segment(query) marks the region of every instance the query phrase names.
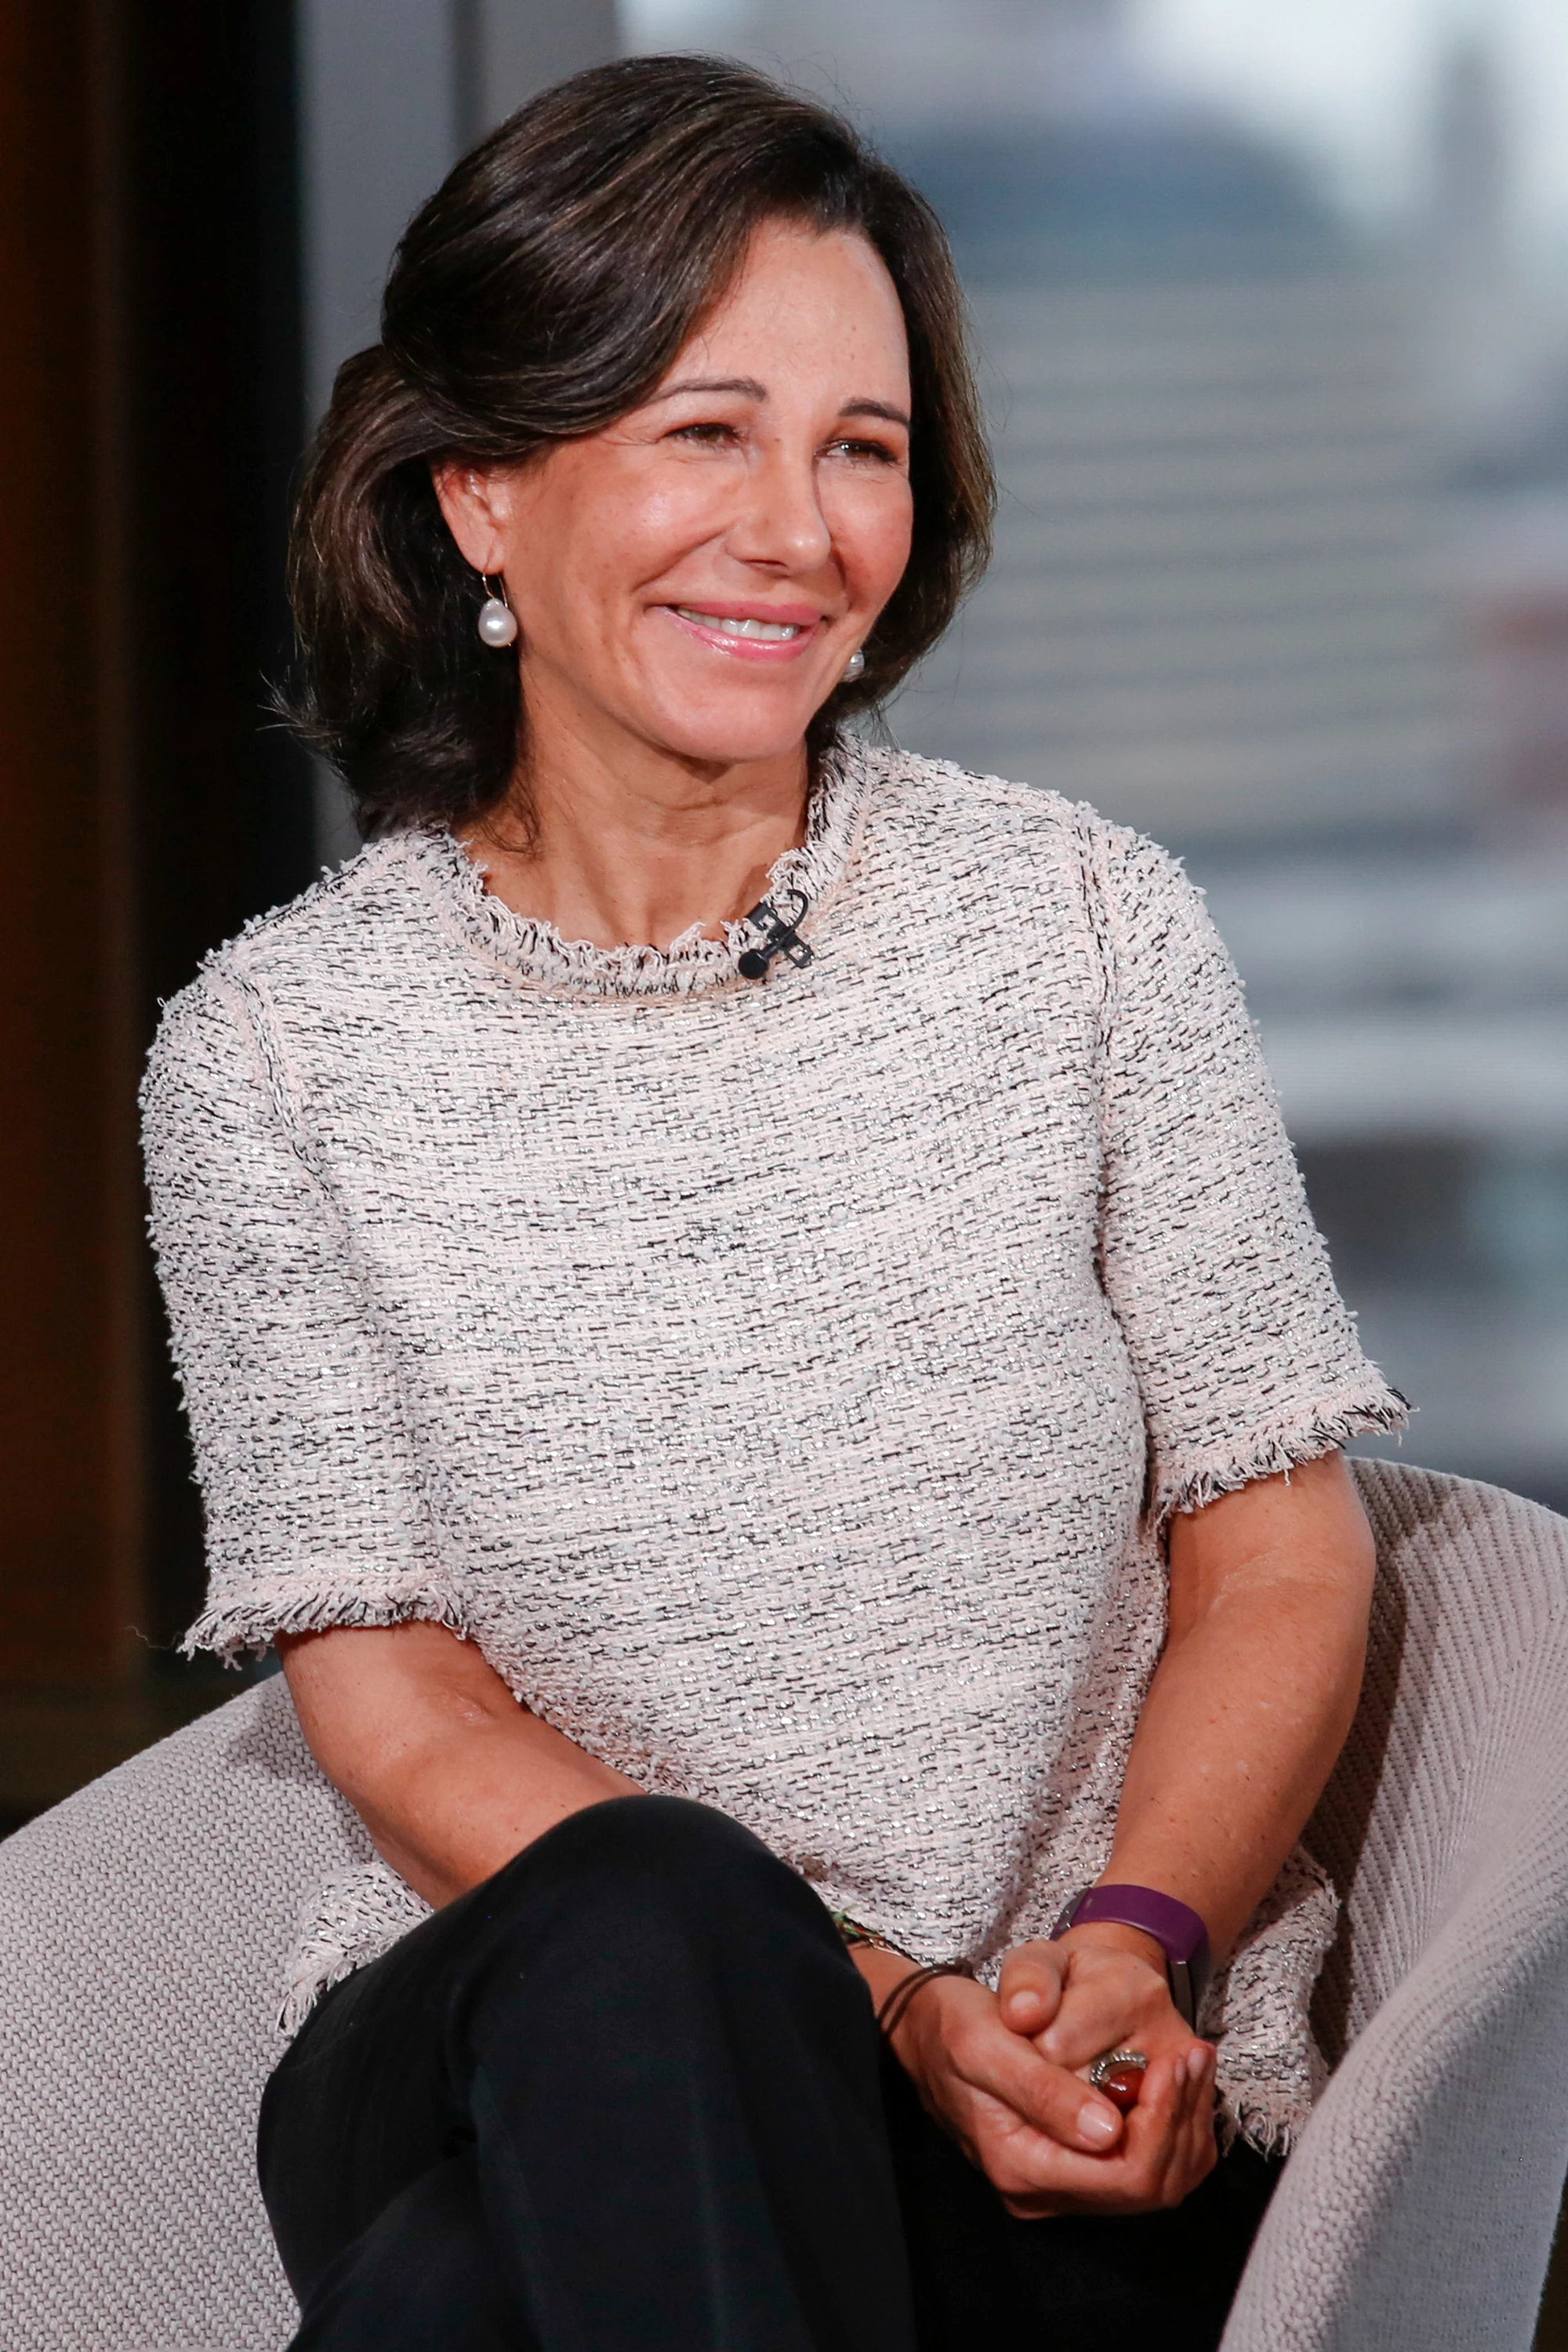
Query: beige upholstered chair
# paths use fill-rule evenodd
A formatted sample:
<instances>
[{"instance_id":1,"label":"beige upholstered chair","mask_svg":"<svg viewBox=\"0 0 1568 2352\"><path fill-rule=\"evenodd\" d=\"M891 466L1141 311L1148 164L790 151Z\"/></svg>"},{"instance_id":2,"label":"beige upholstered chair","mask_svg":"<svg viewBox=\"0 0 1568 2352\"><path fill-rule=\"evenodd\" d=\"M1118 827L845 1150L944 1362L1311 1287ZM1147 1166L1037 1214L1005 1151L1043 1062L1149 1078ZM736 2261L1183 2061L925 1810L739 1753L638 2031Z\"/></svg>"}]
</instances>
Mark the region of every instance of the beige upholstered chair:
<instances>
[{"instance_id":1,"label":"beige upholstered chair","mask_svg":"<svg viewBox=\"0 0 1568 2352\"><path fill-rule=\"evenodd\" d=\"M1226 2334L1226 2352L1526 2352L1568 2151L1568 1523L1498 1491L1400 1465L1358 1465L1379 1537L1382 1575L1372 1673L1354 1734L1310 1835L1347 1898L1344 1930L1323 1988L1321 2031L1339 2068L1279 2189ZM281 1964L302 1895L325 1871L365 1857L363 1833L308 1759L282 1683L273 1680L106 1777L0 1847L0 2341L8 2352L267 2352L287 2342L293 2318L251 2175L251 2142L258 2094L277 2046L273 2023Z\"/></svg>"},{"instance_id":2,"label":"beige upholstered chair","mask_svg":"<svg viewBox=\"0 0 1568 2352\"><path fill-rule=\"evenodd\" d=\"M1530 2345L1568 2158L1568 1521L1496 1489L1412 1468L1369 1461L1356 1470L1377 1538L1381 1570L1368 1678L1354 1731L1306 1839L1332 1874L1345 1905L1341 1934L1319 1993L1319 2035L1337 2071L1286 2173L1244 2279L1223 2352L1522 2352Z\"/></svg>"}]
</instances>

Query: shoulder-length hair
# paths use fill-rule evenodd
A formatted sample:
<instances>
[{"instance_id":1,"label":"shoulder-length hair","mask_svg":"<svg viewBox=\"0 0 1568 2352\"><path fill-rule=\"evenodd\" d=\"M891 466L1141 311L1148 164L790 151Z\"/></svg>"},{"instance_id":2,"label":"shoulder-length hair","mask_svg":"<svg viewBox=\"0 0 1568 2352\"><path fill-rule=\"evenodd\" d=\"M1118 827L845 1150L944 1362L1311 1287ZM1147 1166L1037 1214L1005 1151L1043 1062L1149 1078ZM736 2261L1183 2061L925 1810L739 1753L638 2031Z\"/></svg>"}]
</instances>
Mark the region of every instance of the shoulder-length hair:
<instances>
[{"instance_id":1,"label":"shoulder-length hair","mask_svg":"<svg viewBox=\"0 0 1568 2352\"><path fill-rule=\"evenodd\" d=\"M837 688L813 724L815 751L849 711L880 702L941 635L987 557L994 489L966 346L963 302L944 233L928 204L833 113L736 64L698 56L626 59L568 79L527 104L459 163L405 232L384 294L382 341L343 364L309 460L296 512L289 571L300 659L288 714L344 776L367 834L418 824L449 824L492 808L516 783L526 736L519 665L481 644L476 620L487 590L458 551L437 506L431 469L445 461L484 467L521 462L560 442L595 433L649 397L685 343L732 283L758 225L778 217L865 236L885 262L903 309L911 364L913 541L907 569L866 645L863 676Z\"/></svg>"}]
</instances>

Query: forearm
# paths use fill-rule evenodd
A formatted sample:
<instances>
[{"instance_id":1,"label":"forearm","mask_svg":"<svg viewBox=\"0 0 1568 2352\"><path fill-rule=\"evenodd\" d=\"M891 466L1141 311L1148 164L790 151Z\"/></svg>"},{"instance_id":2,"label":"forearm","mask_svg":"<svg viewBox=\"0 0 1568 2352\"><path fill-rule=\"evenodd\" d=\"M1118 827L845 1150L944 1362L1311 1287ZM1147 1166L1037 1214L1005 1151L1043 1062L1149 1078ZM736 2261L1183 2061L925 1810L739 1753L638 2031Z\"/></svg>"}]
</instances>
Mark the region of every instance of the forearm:
<instances>
[{"instance_id":1,"label":"forearm","mask_svg":"<svg viewBox=\"0 0 1568 2352\"><path fill-rule=\"evenodd\" d=\"M1301 1832L1352 1723L1363 1673L1373 1562L1371 1542L1342 1465L1335 1458L1223 1500L1173 1531L1171 1633L1139 1721L1124 1783L1108 1880L1153 1885L1186 1903L1205 1919L1216 1958L1226 1953Z\"/></svg>"},{"instance_id":2,"label":"forearm","mask_svg":"<svg viewBox=\"0 0 1568 2352\"><path fill-rule=\"evenodd\" d=\"M434 1725L409 1741L398 1770L345 1792L363 1818L377 1850L407 1882L437 1908L482 1881L570 1814L610 1798L640 1793L636 1785L589 1756L522 1708L515 1708L515 1722Z\"/></svg>"},{"instance_id":3,"label":"forearm","mask_svg":"<svg viewBox=\"0 0 1568 2352\"><path fill-rule=\"evenodd\" d=\"M1275 1601L1247 1601L1206 1619L1167 1650L1148 1696L1131 1756L1107 1880L1157 1886L1196 1910L1206 1922L1216 1956L1227 1951L1300 1833L1350 1725L1361 1666L1348 1630L1342 1642L1326 1641L1308 1596L1281 1595ZM1283 1676L1278 1643L1282 1624L1294 1625L1300 1645Z\"/></svg>"},{"instance_id":4,"label":"forearm","mask_svg":"<svg viewBox=\"0 0 1568 2352\"><path fill-rule=\"evenodd\" d=\"M438 1907L482 1881L569 1814L611 1798L639 1793L635 1784L519 1706L475 1649L436 1626L412 1625L383 1629L352 1629L300 1638L279 1644L302 1726L318 1764L360 1814L378 1852L416 1890Z\"/></svg>"}]
</instances>

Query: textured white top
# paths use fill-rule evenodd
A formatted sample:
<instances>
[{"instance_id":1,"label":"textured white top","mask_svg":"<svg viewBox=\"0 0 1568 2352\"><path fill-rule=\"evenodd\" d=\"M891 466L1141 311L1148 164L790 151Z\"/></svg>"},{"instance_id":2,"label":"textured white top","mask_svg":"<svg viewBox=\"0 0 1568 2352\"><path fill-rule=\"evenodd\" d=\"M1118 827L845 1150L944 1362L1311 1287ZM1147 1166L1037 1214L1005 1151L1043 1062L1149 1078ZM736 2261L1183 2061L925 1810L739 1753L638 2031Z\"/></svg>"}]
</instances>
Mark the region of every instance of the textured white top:
<instances>
[{"instance_id":1,"label":"textured white top","mask_svg":"<svg viewBox=\"0 0 1568 2352\"><path fill-rule=\"evenodd\" d=\"M1332 1286L1229 961L1180 868L1152 845L1050 794L854 744L829 764L801 847L773 870L811 899L809 966L742 980L743 925L657 951L575 946L508 911L450 838L415 832L384 841L217 953L166 1013L145 1087L154 1231L206 1500L212 1591L190 1641L230 1654L281 1631L433 1618L471 1637L523 1702L639 1783L725 1808L843 1908L918 1954L991 1961L1104 1867L1131 1732L1163 1635L1163 1522L1177 1510L1404 1418L1401 1402L1363 1360ZM1299 1856L1210 1999L1230 2116L1263 2143L1300 2125L1318 2079L1304 2006L1333 1924L1332 1896ZM296 1962L290 2012L421 1915L419 1900L381 1866L328 1888Z\"/></svg>"}]
</instances>

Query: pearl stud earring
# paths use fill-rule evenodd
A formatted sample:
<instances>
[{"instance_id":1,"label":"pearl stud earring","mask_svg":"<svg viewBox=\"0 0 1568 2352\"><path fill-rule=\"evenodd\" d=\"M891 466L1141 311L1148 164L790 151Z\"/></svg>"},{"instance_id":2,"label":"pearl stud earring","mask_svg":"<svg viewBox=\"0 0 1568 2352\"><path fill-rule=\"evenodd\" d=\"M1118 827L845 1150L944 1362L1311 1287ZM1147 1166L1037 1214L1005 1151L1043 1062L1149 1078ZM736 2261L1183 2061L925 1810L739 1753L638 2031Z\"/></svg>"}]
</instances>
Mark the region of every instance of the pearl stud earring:
<instances>
[{"instance_id":1,"label":"pearl stud earring","mask_svg":"<svg viewBox=\"0 0 1568 2352\"><path fill-rule=\"evenodd\" d=\"M849 683L858 679L864 672L866 666L866 657L863 650L858 648L850 656L843 674L843 682Z\"/></svg>"},{"instance_id":2,"label":"pearl stud earring","mask_svg":"<svg viewBox=\"0 0 1568 2352\"><path fill-rule=\"evenodd\" d=\"M500 582L500 594L490 593L481 608L478 619L478 632L482 642L488 646L502 650L515 642L519 634L519 625L515 615L505 600L504 582ZM488 575L480 575L487 589L490 584Z\"/></svg>"}]
</instances>

